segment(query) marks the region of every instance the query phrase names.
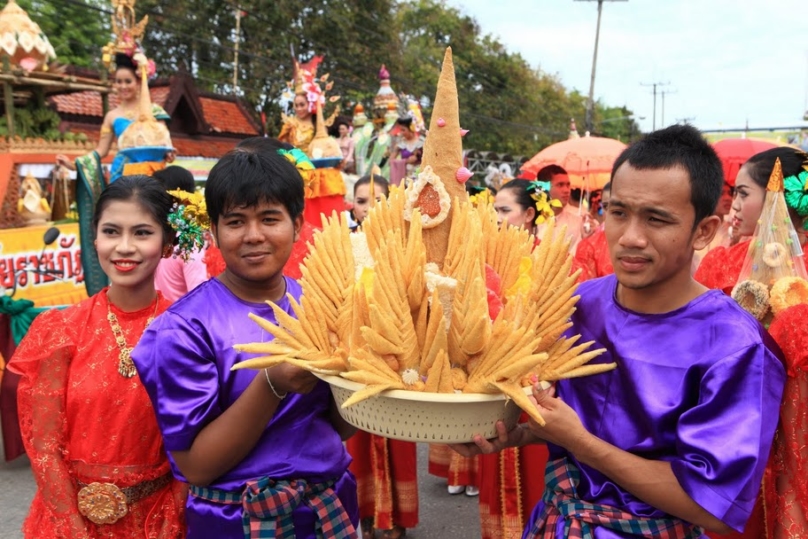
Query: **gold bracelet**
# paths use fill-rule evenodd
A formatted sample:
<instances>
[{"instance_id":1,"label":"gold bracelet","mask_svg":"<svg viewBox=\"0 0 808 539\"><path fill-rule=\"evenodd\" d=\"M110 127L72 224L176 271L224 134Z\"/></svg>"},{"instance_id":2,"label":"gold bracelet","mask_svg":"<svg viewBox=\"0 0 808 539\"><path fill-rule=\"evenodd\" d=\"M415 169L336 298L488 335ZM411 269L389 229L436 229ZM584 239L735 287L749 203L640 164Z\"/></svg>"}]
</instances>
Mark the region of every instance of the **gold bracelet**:
<instances>
[{"instance_id":1,"label":"gold bracelet","mask_svg":"<svg viewBox=\"0 0 808 539\"><path fill-rule=\"evenodd\" d=\"M277 391L275 389L270 379L267 368L265 368L264 371L266 380L272 392L279 400L283 400L288 394L288 392L284 393L283 395L279 395Z\"/></svg>"}]
</instances>

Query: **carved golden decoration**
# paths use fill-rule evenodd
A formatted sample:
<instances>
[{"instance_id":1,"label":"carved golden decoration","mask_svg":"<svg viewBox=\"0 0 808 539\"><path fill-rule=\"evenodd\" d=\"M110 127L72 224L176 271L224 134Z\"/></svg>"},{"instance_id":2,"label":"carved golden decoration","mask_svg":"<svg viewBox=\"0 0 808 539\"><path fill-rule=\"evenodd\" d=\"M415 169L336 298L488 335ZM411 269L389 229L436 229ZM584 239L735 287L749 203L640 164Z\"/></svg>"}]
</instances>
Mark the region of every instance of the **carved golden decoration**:
<instances>
[{"instance_id":1,"label":"carved golden decoration","mask_svg":"<svg viewBox=\"0 0 808 539\"><path fill-rule=\"evenodd\" d=\"M92 522L98 525L113 524L125 516L128 512L126 497L121 489L112 483L102 483L94 482L82 488L78 493L78 508L80 513Z\"/></svg>"}]
</instances>

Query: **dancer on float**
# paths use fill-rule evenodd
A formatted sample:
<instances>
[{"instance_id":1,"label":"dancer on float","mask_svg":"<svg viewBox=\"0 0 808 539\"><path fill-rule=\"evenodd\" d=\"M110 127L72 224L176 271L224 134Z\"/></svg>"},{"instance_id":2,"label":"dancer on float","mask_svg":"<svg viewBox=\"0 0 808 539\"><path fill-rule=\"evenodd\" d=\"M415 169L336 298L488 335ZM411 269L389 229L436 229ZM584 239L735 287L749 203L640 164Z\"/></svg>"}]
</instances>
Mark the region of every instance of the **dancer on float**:
<instances>
[{"instance_id":1,"label":"dancer on float","mask_svg":"<svg viewBox=\"0 0 808 539\"><path fill-rule=\"evenodd\" d=\"M355 432L339 415L328 385L302 369L285 364L260 371L230 370L237 363L254 355L235 351L235 343L268 341L272 338L247 316L252 312L275 324L274 312L265 302L272 301L294 317L288 295L300 301L301 285L281 273L303 225L303 181L283 150L238 148L225 155L209 173L205 195L212 236L225 261L225 272L189 292L148 329L132 356L150 396L176 477L191 484L187 508L188 538L238 538L274 534L298 538L333 537L337 539L355 537L358 521L355 478L347 469L351 459L341 442Z\"/></svg>"},{"instance_id":2,"label":"dancer on float","mask_svg":"<svg viewBox=\"0 0 808 539\"><path fill-rule=\"evenodd\" d=\"M18 392L21 431L38 488L22 530L27 538L47 537L69 539L112 537L147 537L177 539L185 536L184 518L185 488L173 478L151 403L129 355L145 328L170 305L154 288L154 274L160 260L172 254L175 234L167 219L174 201L156 180L145 176L123 176L100 195L93 220L95 244L102 267L112 284L94 296L64 310L50 309L36 318L8 367L22 375Z\"/></svg>"},{"instance_id":3,"label":"dancer on float","mask_svg":"<svg viewBox=\"0 0 808 539\"><path fill-rule=\"evenodd\" d=\"M76 198L79 217L80 240L88 245L93 236L91 221L99 195L104 188L124 174L150 174L165 167L166 162L173 162L174 156L167 127L160 123L161 130L152 130L144 145L150 147L142 152L122 151L121 137L134 123L149 119L154 122L166 121L170 118L161 107L151 103L147 81L156 72L155 63L146 57L139 43L143 36L146 19L135 25L133 10L122 27L115 26L117 40L105 46L103 58L105 65L114 71L113 87L118 99L118 105L105 115L100 132L98 145L94 151L73 161L63 155L57 155L57 164L77 172ZM81 259L88 295L93 295L109 283L102 271L93 249L82 249ZM109 153L113 142L118 140L118 151L112 163L108 182L101 165L102 161Z\"/></svg>"},{"instance_id":4,"label":"dancer on float","mask_svg":"<svg viewBox=\"0 0 808 539\"><path fill-rule=\"evenodd\" d=\"M358 432L347 441L347 449L353 459L350 468L356 477L363 539L374 538L374 528L382 530L385 539L397 539L406 535L406 529L417 527L419 511L417 481L417 456L415 443L389 439L362 431ZM374 199L378 201L389 195L389 183L381 176L373 175L371 185L371 176L364 176L357 181L354 187L354 204L351 217L358 227L366 217Z\"/></svg>"},{"instance_id":5,"label":"dancer on float","mask_svg":"<svg viewBox=\"0 0 808 539\"><path fill-rule=\"evenodd\" d=\"M509 431L499 422L497 439L456 446L463 454L490 453L506 448L548 442L551 458L545 474L547 485L542 502L537 505L523 537L563 538L573 536L611 538L646 536L680 538L702 537L704 529L724 533L743 528L754 506L772 442L785 376L776 345L755 320L723 293L708 290L691 278L692 253L710 243L720 222L713 214L724 180L720 163L710 145L691 126L673 126L650 134L624 151L614 164L606 230L616 274L584 283L577 289L581 297L568 332L607 350L596 362L617 362L618 369L579 380L561 381L545 392L534 386L536 406L546 421L544 427L532 421Z\"/></svg>"},{"instance_id":6,"label":"dancer on float","mask_svg":"<svg viewBox=\"0 0 808 539\"><path fill-rule=\"evenodd\" d=\"M778 538L800 537L808 528L808 480L803 472L808 464L808 453L805 449L808 432L808 385L806 347L808 336L804 324L807 306L799 305L778 313L769 327L772 335L783 350L788 370L788 375L777 434L770 466L771 477L764 482L763 495L743 534L732 534L729 538L747 538L768 537ZM794 148L782 147L765 151L750 158L741 168L736 179L735 194L732 204L736 217L733 224L746 239L731 247L715 248L707 254L696 273L696 279L706 286L731 292L738 280L750 246L750 237L755 233L767 194L767 185L776 160L780 160L784 176L785 200L802 249L806 244L805 225L808 214L808 193L804 190L808 177L808 155Z\"/></svg>"}]
</instances>

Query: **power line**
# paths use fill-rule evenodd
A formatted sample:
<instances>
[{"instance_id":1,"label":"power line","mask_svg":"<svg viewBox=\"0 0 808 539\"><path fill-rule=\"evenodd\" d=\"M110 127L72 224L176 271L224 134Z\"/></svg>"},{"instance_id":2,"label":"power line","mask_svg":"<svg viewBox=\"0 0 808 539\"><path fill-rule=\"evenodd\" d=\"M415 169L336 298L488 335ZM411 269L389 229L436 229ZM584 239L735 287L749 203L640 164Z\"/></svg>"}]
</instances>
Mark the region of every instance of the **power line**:
<instances>
[{"instance_id":1,"label":"power line","mask_svg":"<svg viewBox=\"0 0 808 539\"><path fill-rule=\"evenodd\" d=\"M670 84L670 82L656 82L652 83L641 83L641 86L648 86L653 87L653 124L652 130L655 131L656 129L656 104L657 88L666 86Z\"/></svg>"}]
</instances>

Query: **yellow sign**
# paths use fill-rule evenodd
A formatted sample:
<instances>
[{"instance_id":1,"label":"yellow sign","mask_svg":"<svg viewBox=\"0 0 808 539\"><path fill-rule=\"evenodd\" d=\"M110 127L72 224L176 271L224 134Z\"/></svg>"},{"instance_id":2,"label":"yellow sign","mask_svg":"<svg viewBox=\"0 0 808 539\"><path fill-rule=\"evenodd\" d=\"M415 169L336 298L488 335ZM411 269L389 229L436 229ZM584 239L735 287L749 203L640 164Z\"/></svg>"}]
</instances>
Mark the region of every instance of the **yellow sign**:
<instances>
[{"instance_id":1,"label":"yellow sign","mask_svg":"<svg viewBox=\"0 0 808 539\"><path fill-rule=\"evenodd\" d=\"M37 307L42 307L74 304L88 297L86 291L81 263L78 223L58 224L60 234L53 244L45 247L43 239L45 233L53 224L28 227L0 230L0 284L8 295L14 290L14 299L28 299L34 302Z\"/></svg>"}]
</instances>

